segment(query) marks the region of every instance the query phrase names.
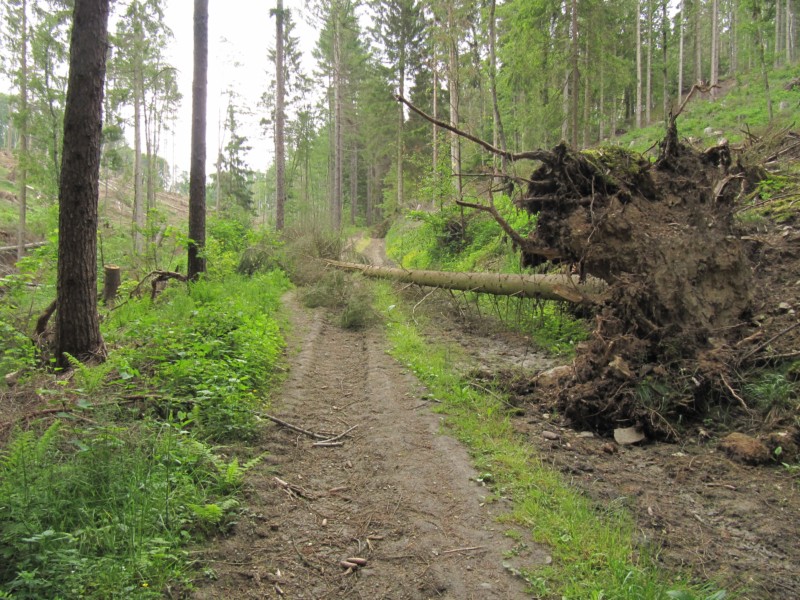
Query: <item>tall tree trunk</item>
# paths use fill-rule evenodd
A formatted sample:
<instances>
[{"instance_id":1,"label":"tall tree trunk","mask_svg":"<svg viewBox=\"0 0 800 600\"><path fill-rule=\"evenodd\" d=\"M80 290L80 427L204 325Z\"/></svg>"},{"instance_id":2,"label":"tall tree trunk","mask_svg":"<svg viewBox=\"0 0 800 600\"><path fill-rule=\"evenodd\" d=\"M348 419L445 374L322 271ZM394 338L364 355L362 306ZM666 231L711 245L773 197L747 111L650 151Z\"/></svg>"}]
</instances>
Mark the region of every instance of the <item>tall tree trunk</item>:
<instances>
[{"instance_id":1,"label":"tall tree trunk","mask_svg":"<svg viewBox=\"0 0 800 600\"><path fill-rule=\"evenodd\" d=\"M356 223L358 204L358 145L355 136L352 142L350 168L350 224L354 226Z\"/></svg>"},{"instance_id":2,"label":"tall tree trunk","mask_svg":"<svg viewBox=\"0 0 800 600\"><path fill-rule=\"evenodd\" d=\"M368 161L366 179L366 196L365 217L366 227L371 227L373 220L373 202L372 198L373 192L373 188L374 166L372 161Z\"/></svg>"},{"instance_id":3,"label":"tall tree trunk","mask_svg":"<svg viewBox=\"0 0 800 600\"><path fill-rule=\"evenodd\" d=\"M57 309L55 327L55 353L57 367L69 368L67 354L80 360L103 356L103 345L97 309L97 232L103 91L107 51L107 32L109 0L75 0L70 49L70 64L64 121L64 133L59 198L59 230L57 280Z\"/></svg>"},{"instance_id":4,"label":"tall tree trunk","mask_svg":"<svg viewBox=\"0 0 800 600\"><path fill-rule=\"evenodd\" d=\"M667 10L667 0L662 0L662 70L663 118L665 123L668 123L670 102L668 84L668 34L669 24Z\"/></svg>"},{"instance_id":5,"label":"tall tree trunk","mask_svg":"<svg viewBox=\"0 0 800 600\"><path fill-rule=\"evenodd\" d=\"M778 68L781 64L783 45L783 37L782 8L780 0L775 0L775 11L774 24L775 28L774 43L774 67Z\"/></svg>"},{"instance_id":6,"label":"tall tree trunk","mask_svg":"<svg viewBox=\"0 0 800 600\"><path fill-rule=\"evenodd\" d=\"M342 124L343 112L342 108L343 100L342 53L342 36L339 9L337 4L335 14L333 47L334 59L334 84L333 113L334 131L333 142L334 146L333 159L332 204L332 227L337 231L341 230L342 210L343 155L343 129Z\"/></svg>"},{"instance_id":7,"label":"tall tree trunk","mask_svg":"<svg viewBox=\"0 0 800 600\"><path fill-rule=\"evenodd\" d=\"M591 85L589 73L589 61L590 57L589 40L587 35L585 43L585 54L583 62L585 72L583 86L583 103L582 146L586 149L589 145L590 115L590 107Z\"/></svg>"},{"instance_id":8,"label":"tall tree trunk","mask_svg":"<svg viewBox=\"0 0 800 600\"><path fill-rule=\"evenodd\" d=\"M189 225L188 266L187 275L190 280L196 280L200 274L206 272L206 262L203 250L205 245L206 229L206 144L207 106L208 46L208 0L194 0L194 52L192 102L192 120L190 174Z\"/></svg>"},{"instance_id":9,"label":"tall tree trunk","mask_svg":"<svg viewBox=\"0 0 800 600\"><path fill-rule=\"evenodd\" d=\"M494 146L506 151L507 147L498 101L496 76L497 72L496 49L496 22L495 18L496 6L496 0L491 0L490 4L489 23L489 53L490 63L489 68L490 90L492 99L493 113L493 130ZM502 158L501 168L503 172L507 172L508 162L507 158Z\"/></svg>"},{"instance_id":10,"label":"tall tree trunk","mask_svg":"<svg viewBox=\"0 0 800 600\"><path fill-rule=\"evenodd\" d=\"M653 102L652 77L653 72L652 65L653 31L653 0L647 0L647 16L646 21L647 27L647 31L646 35L647 39L646 91L645 98L645 126L650 125L652 120L651 115L651 110Z\"/></svg>"},{"instance_id":11,"label":"tall tree trunk","mask_svg":"<svg viewBox=\"0 0 800 600\"><path fill-rule=\"evenodd\" d=\"M701 0L694 0L693 4L694 34L695 64L695 81L698 85L703 83L702 68L702 39Z\"/></svg>"},{"instance_id":12,"label":"tall tree trunk","mask_svg":"<svg viewBox=\"0 0 800 600\"><path fill-rule=\"evenodd\" d=\"M452 126L459 127L459 111L458 107L459 97L458 58L457 42L458 36L456 28L453 2L449 1L447 6L448 30L448 75L450 122ZM460 137L452 131L450 135L451 167L455 177L457 198L461 198L463 192L461 170L461 156Z\"/></svg>"},{"instance_id":13,"label":"tall tree trunk","mask_svg":"<svg viewBox=\"0 0 800 600\"><path fill-rule=\"evenodd\" d=\"M784 44L785 56L785 61L788 66L793 63L793 39L794 19L794 15L792 8L791 0L786 0L785 5L784 19L785 21L785 40Z\"/></svg>"},{"instance_id":14,"label":"tall tree trunk","mask_svg":"<svg viewBox=\"0 0 800 600\"><path fill-rule=\"evenodd\" d=\"M579 50L578 27L578 0L571 0L571 7L571 82L570 86L571 98L571 123L570 127L571 131L571 144L574 149L578 150L578 131L579 119L578 121L580 92L579 85Z\"/></svg>"},{"instance_id":15,"label":"tall tree trunk","mask_svg":"<svg viewBox=\"0 0 800 600\"><path fill-rule=\"evenodd\" d=\"M438 91L439 83L438 70L436 69L435 50L431 60L433 75L433 88L432 92L433 114L434 118L439 119L438 108L439 95ZM438 126L434 123L432 126L432 167L435 180L438 181L439 142L438 137Z\"/></svg>"},{"instance_id":16,"label":"tall tree trunk","mask_svg":"<svg viewBox=\"0 0 800 600\"><path fill-rule=\"evenodd\" d=\"M678 103L681 104L683 97L683 92L684 56L685 34L685 20L686 0L681 0L679 12L679 21L678 25L679 29L679 49L678 72Z\"/></svg>"},{"instance_id":17,"label":"tall tree trunk","mask_svg":"<svg viewBox=\"0 0 800 600\"><path fill-rule=\"evenodd\" d=\"M22 259L25 249L27 206L27 173L29 157L28 104L28 37L27 0L22 0L21 7L21 31L20 66L20 122L20 146L18 174L19 196L19 217L17 241L17 258Z\"/></svg>"},{"instance_id":18,"label":"tall tree trunk","mask_svg":"<svg viewBox=\"0 0 800 600\"><path fill-rule=\"evenodd\" d=\"M642 65L641 25L641 0L637 0L636 21L636 102L635 111L636 129L642 128L642 100L643 88Z\"/></svg>"},{"instance_id":19,"label":"tall tree trunk","mask_svg":"<svg viewBox=\"0 0 800 600\"><path fill-rule=\"evenodd\" d=\"M603 142L605 138L605 132L604 128L605 120L605 114L604 110L605 106L605 84L604 61L601 61L600 65L599 82L599 95L600 93L598 112L599 117L598 132L598 141Z\"/></svg>"},{"instance_id":20,"label":"tall tree trunk","mask_svg":"<svg viewBox=\"0 0 800 600\"><path fill-rule=\"evenodd\" d=\"M284 13L283 0L277 0L276 17L276 74L275 141L276 196L276 231L284 230L286 193L285 172L285 116L284 112L285 96L284 48L285 44L284 35Z\"/></svg>"},{"instance_id":21,"label":"tall tree trunk","mask_svg":"<svg viewBox=\"0 0 800 600\"><path fill-rule=\"evenodd\" d=\"M716 98L718 94L716 87L719 83L719 50L720 46L719 37L719 0L712 0L711 21L711 55L710 76L711 94L712 98Z\"/></svg>"},{"instance_id":22,"label":"tall tree trunk","mask_svg":"<svg viewBox=\"0 0 800 600\"><path fill-rule=\"evenodd\" d=\"M768 72L766 62L766 52L763 31L757 20L755 20L761 17L754 15L754 21L757 23L756 28L756 43L760 64L762 78L764 86L767 105L769 122L772 122L773 118L773 108L769 84Z\"/></svg>"},{"instance_id":23,"label":"tall tree trunk","mask_svg":"<svg viewBox=\"0 0 800 600\"><path fill-rule=\"evenodd\" d=\"M404 126L404 104L397 102L398 111L397 122L396 145L396 172L397 176L396 195L396 211L400 212L404 203L404 171L403 167L404 149L404 138L403 134ZM406 60L405 55L405 44L401 44L398 71L398 88L400 97L404 97L405 91Z\"/></svg>"},{"instance_id":24,"label":"tall tree trunk","mask_svg":"<svg viewBox=\"0 0 800 600\"><path fill-rule=\"evenodd\" d=\"M143 177L141 159L141 105L140 84L141 72L134 72L134 79L134 163L134 198L132 230L133 229L134 252L135 256L141 256L144 250L143 233L145 225L145 216L143 196Z\"/></svg>"},{"instance_id":25,"label":"tall tree trunk","mask_svg":"<svg viewBox=\"0 0 800 600\"><path fill-rule=\"evenodd\" d=\"M729 75L736 75L738 72L738 17L738 0L731 0L730 5L729 20L730 24L729 33Z\"/></svg>"}]
</instances>

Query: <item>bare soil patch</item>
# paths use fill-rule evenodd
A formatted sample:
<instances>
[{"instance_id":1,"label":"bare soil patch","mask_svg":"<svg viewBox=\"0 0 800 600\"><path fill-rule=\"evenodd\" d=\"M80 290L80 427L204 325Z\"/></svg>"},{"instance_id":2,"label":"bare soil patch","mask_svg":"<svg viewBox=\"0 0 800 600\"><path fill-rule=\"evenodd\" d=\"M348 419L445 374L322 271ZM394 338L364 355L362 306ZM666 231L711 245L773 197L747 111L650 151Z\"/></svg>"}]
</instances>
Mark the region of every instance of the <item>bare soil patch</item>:
<instances>
[{"instance_id":1,"label":"bare soil patch","mask_svg":"<svg viewBox=\"0 0 800 600\"><path fill-rule=\"evenodd\" d=\"M228 537L219 540L201 559L214 572L216 579L199 582L194 598L409 598L505 599L526 597L523 583L507 569L549 560L545 551L529 548L511 560L504 557L515 545L494 519L503 506L483 504L487 490L478 484L467 453L459 443L439 432L441 418L433 414L420 384L385 353L385 344L380 332L347 332L329 323L322 311L308 311L289 299L294 329L289 377L271 409L279 418L313 431L342 432L356 426L336 447L313 447L313 439L279 426L268 426L260 447L271 454L250 473L247 509ZM340 565L342 560L361 557L366 564L350 571Z\"/></svg>"}]
</instances>

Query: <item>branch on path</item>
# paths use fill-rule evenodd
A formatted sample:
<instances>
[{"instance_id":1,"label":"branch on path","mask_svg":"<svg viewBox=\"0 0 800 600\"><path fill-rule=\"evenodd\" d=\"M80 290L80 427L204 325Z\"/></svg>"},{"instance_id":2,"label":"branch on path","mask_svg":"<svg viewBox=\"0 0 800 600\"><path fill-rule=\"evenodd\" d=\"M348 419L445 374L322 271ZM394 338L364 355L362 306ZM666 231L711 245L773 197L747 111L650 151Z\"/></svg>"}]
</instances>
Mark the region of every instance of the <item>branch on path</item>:
<instances>
[{"instance_id":1,"label":"branch on path","mask_svg":"<svg viewBox=\"0 0 800 600\"><path fill-rule=\"evenodd\" d=\"M337 435L330 433L319 433L305 429L273 416L266 413L257 413L258 415L271 421L278 425L320 441L314 444L322 446L327 445L332 445L339 440L358 427L357 425L350 428L342 433Z\"/></svg>"}]
</instances>

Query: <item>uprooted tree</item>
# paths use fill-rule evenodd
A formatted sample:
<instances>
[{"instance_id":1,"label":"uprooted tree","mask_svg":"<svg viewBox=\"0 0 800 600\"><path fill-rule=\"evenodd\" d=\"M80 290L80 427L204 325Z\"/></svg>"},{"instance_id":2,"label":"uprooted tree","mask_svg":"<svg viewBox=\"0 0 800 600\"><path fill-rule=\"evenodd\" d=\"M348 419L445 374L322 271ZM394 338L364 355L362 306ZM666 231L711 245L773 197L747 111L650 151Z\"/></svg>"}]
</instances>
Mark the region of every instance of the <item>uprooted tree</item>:
<instances>
[{"instance_id":1,"label":"uprooted tree","mask_svg":"<svg viewBox=\"0 0 800 600\"><path fill-rule=\"evenodd\" d=\"M744 403L731 382L741 353L749 347L752 267L734 219L735 201L758 181L759 169L749 169L733 158L727 142L703 152L678 141L675 115L671 119L656 162L618 148L577 152L562 144L550 151L508 153L421 112L403 98L397 97L417 113L511 161L529 158L540 162L515 202L527 211L538 215L536 230L526 238L513 231L491 205L465 205L491 213L521 250L524 264L534 265L549 261L565 261L579 265L582 277L598 278L608 285L596 312L596 324L590 340L578 348L572 376L557 389L562 410L573 422L605 432L615 427L637 424L654 437L671 437L675 432L670 423L710 401ZM511 175L496 172L492 177L515 181Z\"/></svg>"}]
</instances>

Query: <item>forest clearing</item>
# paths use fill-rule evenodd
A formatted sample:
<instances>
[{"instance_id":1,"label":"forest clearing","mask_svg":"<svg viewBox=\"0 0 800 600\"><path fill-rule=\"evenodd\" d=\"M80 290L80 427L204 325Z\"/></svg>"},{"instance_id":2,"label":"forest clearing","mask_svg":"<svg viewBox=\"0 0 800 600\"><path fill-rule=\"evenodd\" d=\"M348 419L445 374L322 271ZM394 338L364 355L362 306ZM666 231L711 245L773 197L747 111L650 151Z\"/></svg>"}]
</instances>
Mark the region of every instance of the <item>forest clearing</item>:
<instances>
[{"instance_id":1,"label":"forest clearing","mask_svg":"<svg viewBox=\"0 0 800 600\"><path fill-rule=\"evenodd\" d=\"M235 39L220 40L234 12L202 0L179 12L166 0L8 0L0 15L0 194L0 598L282 598L696 600L800 598L800 204L796 3L792 0L587 2L411 0L278 0L258 19L238 20ZM253 28L261 46L237 57Z\"/></svg>"}]
</instances>

